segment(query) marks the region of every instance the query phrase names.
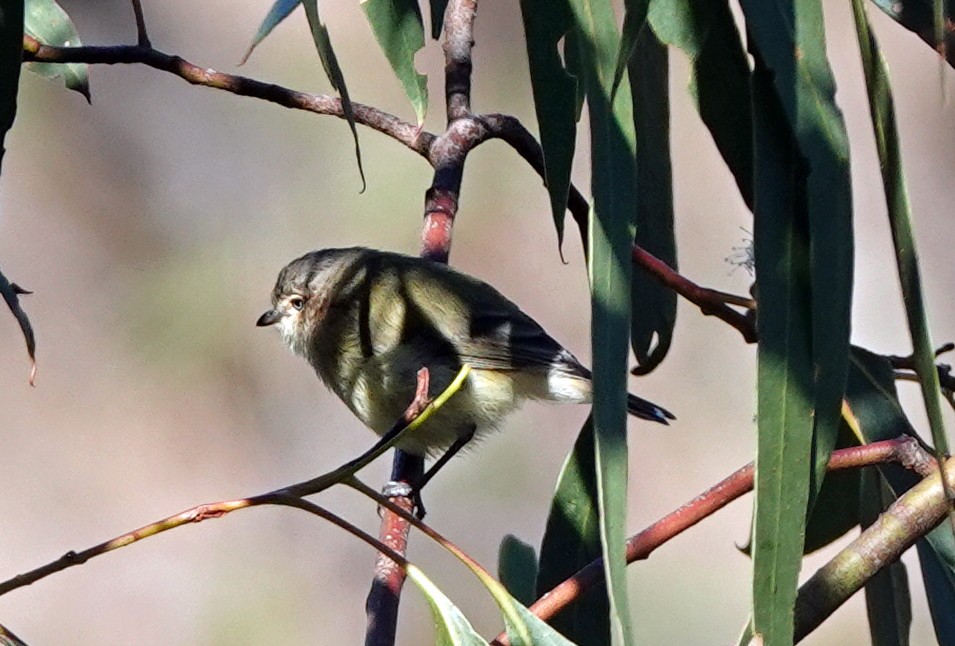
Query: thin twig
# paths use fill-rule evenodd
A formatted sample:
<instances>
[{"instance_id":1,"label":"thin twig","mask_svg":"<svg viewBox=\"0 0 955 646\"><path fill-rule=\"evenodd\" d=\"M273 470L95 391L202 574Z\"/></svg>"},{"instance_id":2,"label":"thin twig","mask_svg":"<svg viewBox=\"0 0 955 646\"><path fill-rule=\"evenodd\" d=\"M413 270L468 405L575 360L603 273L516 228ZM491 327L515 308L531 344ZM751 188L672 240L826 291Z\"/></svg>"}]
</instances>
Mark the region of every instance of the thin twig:
<instances>
[{"instance_id":1,"label":"thin twig","mask_svg":"<svg viewBox=\"0 0 955 646\"><path fill-rule=\"evenodd\" d=\"M54 63L81 62L92 64L140 64L173 74L192 84L225 91L274 103L291 109L344 118L341 100L336 97L309 94L242 76L219 72L210 68L202 68L177 56L166 54L148 46L107 46L55 47L42 44L26 35L24 41L24 61ZM352 102L356 122L390 137L427 159L435 136L420 130L414 125L371 106Z\"/></svg>"},{"instance_id":2,"label":"thin twig","mask_svg":"<svg viewBox=\"0 0 955 646\"><path fill-rule=\"evenodd\" d=\"M471 50L474 44L473 35L473 27L477 6L477 0L451 0L445 14L444 28L445 40L443 46L445 54L445 88L448 122L471 115L471 89L472 61Z\"/></svg>"},{"instance_id":3,"label":"thin twig","mask_svg":"<svg viewBox=\"0 0 955 646\"><path fill-rule=\"evenodd\" d=\"M143 10L140 0L132 0L132 4L134 12L137 29L137 42L139 46L146 47L150 47L151 45L146 28Z\"/></svg>"},{"instance_id":4,"label":"thin twig","mask_svg":"<svg viewBox=\"0 0 955 646\"><path fill-rule=\"evenodd\" d=\"M390 557L383 552L379 552L376 558L373 581L366 600L366 646L375 646L394 643L396 634L398 601L406 576L402 563ZM384 513L379 531L379 541L388 547L393 553L404 554L406 550L407 530L403 526L407 521L400 516L389 511ZM405 418L410 419L416 418L420 411L415 410L415 402L428 402L429 382L427 369L418 372L417 391L413 402L405 414ZM389 499L392 503L409 514L414 511L414 500L410 497L396 497ZM396 467L392 476L392 481L401 481L406 467L402 464L400 469ZM419 470L412 466L408 472ZM423 463L419 469L423 470Z\"/></svg>"},{"instance_id":5,"label":"thin twig","mask_svg":"<svg viewBox=\"0 0 955 646\"><path fill-rule=\"evenodd\" d=\"M753 489L754 464L746 465L684 505L628 539L626 546L627 563L645 559L660 546ZM899 438L834 451L828 467L830 471L841 470L886 463L897 463L924 476L936 472L936 462L912 437L904 436ZM602 559L597 559L544 595L530 607L532 612L546 621L564 609L588 589L603 582L604 573ZM494 644L504 645L509 643L504 635L499 635Z\"/></svg>"}]
</instances>

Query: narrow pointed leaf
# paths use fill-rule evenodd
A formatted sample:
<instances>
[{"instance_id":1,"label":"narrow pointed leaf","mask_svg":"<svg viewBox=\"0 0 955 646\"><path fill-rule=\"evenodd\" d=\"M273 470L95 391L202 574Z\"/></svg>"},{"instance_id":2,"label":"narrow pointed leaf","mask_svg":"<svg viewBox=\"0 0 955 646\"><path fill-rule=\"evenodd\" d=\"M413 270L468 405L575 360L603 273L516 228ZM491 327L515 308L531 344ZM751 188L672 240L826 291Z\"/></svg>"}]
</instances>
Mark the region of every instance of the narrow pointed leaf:
<instances>
[{"instance_id":1,"label":"narrow pointed leaf","mask_svg":"<svg viewBox=\"0 0 955 646\"><path fill-rule=\"evenodd\" d=\"M651 0L624 0L625 14L621 34L621 39L611 92L614 94L627 69L628 65L634 54L637 46L637 41L646 26L648 6Z\"/></svg>"},{"instance_id":2,"label":"narrow pointed leaf","mask_svg":"<svg viewBox=\"0 0 955 646\"><path fill-rule=\"evenodd\" d=\"M900 560L887 566L872 578L865 586L867 613L873 646L908 646L912 615L907 570ZM862 527L866 528L874 523L878 517L895 499L876 468L867 467L859 471L861 478L859 509Z\"/></svg>"},{"instance_id":3,"label":"narrow pointed leaf","mask_svg":"<svg viewBox=\"0 0 955 646\"><path fill-rule=\"evenodd\" d=\"M859 525L860 521L860 470L828 471L807 519L804 553L808 554L831 543ZM837 448L845 448L858 445L859 441L844 422L841 426Z\"/></svg>"},{"instance_id":4,"label":"narrow pointed leaf","mask_svg":"<svg viewBox=\"0 0 955 646\"><path fill-rule=\"evenodd\" d=\"M786 220L783 239L804 239L805 260L789 266L790 276L804 284L791 294L790 304L799 299L806 308L799 316L799 330L809 320L809 336L789 337L802 348L789 344L782 367L809 400L809 411L793 408L788 412L808 415L804 418L782 418L784 443L778 447L783 471L794 470L808 457L810 466L807 500L810 508L820 487L838 434L848 363L853 261L853 236L847 136L842 116L835 102L835 86L826 55L821 0L779 1L742 0L741 6L745 15L751 51L763 71L762 89L774 96L790 133L795 147L790 154L796 182L790 215L776 212ZM766 498L800 494L801 476L791 489L779 489L785 477L761 492L757 483L757 514L754 562L756 585L762 594L754 594L754 628L769 645L791 643L793 602L801 556L788 543L771 545L765 541L784 526L801 537L803 528L802 509L794 505L777 507ZM776 261L759 248L767 238L755 235L761 328L765 317L763 299L776 299L774 287L765 283L759 269L768 270ZM759 205L764 189L756 185L756 231L768 211ZM792 322L792 317L784 316L767 326L778 334ZM768 502L773 511L762 525L770 534L761 531L759 507ZM809 352L809 363L790 363L796 353ZM763 149L757 148L757 183L760 178ZM760 423L760 457L763 453L763 432L775 432ZM760 366L774 359L760 347ZM776 258L798 258L791 246ZM800 428L807 421L813 425L811 435ZM760 558L760 544L768 548Z\"/></svg>"},{"instance_id":5,"label":"narrow pointed leaf","mask_svg":"<svg viewBox=\"0 0 955 646\"><path fill-rule=\"evenodd\" d=\"M690 92L696 102L699 113L736 182L744 202L753 209L753 144L750 81L750 69L735 20L726 0L652 0L648 20L654 32L662 42L680 48L691 61Z\"/></svg>"},{"instance_id":6,"label":"narrow pointed leaf","mask_svg":"<svg viewBox=\"0 0 955 646\"><path fill-rule=\"evenodd\" d=\"M535 593L537 574L537 557L533 547L511 534L506 534L500 545L498 555L498 576L502 584L513 597L520 603L527 606L532 604L537 597Z\"/></svg>"},{"instance_id":7,"label":"narrow pointed leaf","mask_svg":"<svg viewBox=\"0 0 955 646\"><path fill-rule=\"evenodd\" d=\"M413 565L409 564L406 569L408 577L418 588L424 596L431 608L436 630L435 642L436 646L487 646L488 642L481 637L473 628L461 611L425 576L423 572Z\"/></svg>"},{"instance_id":8,"label":"narrow pointed leaf","mask_svg":"<svg viewBox=\"0 0 955 646\"><path fill-rule=\"evenodd\" d=\"M276 0L270 9L253 38L252 42L240 61L240 65L244 64L248 59L253 51L271 32L275 27L291 14L292 11L301 4L302 0Z\"/></svg>"},{"instance_id":9,"label":"narrow pointed leaf","mask_svg":"<svg viewBox=\"0 0 955 646\"><path fill-rule=\"evenodd\" d=\"M606 0L571 0L579 37L581 80L585 83L591 135L591 187L593 198L590 222L588 263L591 282L592 319L591 329L594 370L594 396L595 462L606 585L610 602L611 644L631 644L633 636L626 580L625 546L628 464L626 428L627 360L631 310L630 291L632 276L630 258L637 202L635 157L636 139L633 127L633 104L628 80L622 81L616 93L611 92L620 40L612 7Z\"/></svg>"},{"instance_id":10,"label":"narrow pointed leaf","mask_svg":"<svg viewBox=\"0 0 955 646\"><path fill-rule=\"evenodd\" d=\"M635 243L674 269L678 267L674 230L672 173L670 149L669 70L667 49L648 28L637 39L628 69L633 101L634 126L639 140L636 157L637 184L640 188L637 195ZM645 271L633 271L631 292L631 343L637 362L636 374L647 374L660 364L667 354L671 344L677 311L677 297L674 291L662 285Z\"/></svg>"},{"instance_id":11,"label":"narrow pointed leaf","mask_svg":"<svg viewBox=\"0 0 955 646\"><path fill-rule=\"evenodd\" d=\"M534 103L544 158L545 177L559 248L563 243L564 221L571 178L571 170L575 147L577 108L577 80L566 71L558 47L559 43L574 27L573 17L567 0L521 0L520 3L527 47L528 60Z\"/></svg>"},{"instance_id":12,"label":"narrow pointed leaf","mask_svg":"<svg viewBox=\"0 0 955 646\"><path fill-rule=\"evenodd\" d=\"M540 597L602 554L600 537L596 474L594 464L594 440L592 418L588 418L562 468L550 510L540 552L539 572L537 582L537 596ZM610 633L608 596L605 587L596 586L586 592L569 607L551 620L551 625L565 636L581 646L601 646L608 643Z\"/></svg>"},{"instance_id":13,"label":"narrow pointed leaf","mask_svg":"<svg viewBox=\"0 0 955 646\"><path fill-rule=\"evenodd\" d=\"M852 350L846 396L848 407L866 443L908 435L915 436L915 432L905 415L898 401L892 364L884 357L854 346ZM943 644L955 643L955 615L950 611L955 605L955 544L949 524L943 523L916 543L924 583L938 641ZM883 465L878 468L897 497L919 482L918 476L898 465Z\"/></svg>"},{"instance_id":14,"label":"narrow pointed leaf","mask_svg":"<svg viewBox=\"0 0 955 646\"><path fill-rule=\"evenodd\" d=\"M0 294L17 321L23 335L31 365L29 384L34 385L36 367L35 350L36 346L34 333L28 317L20 305L18 295L29 293L8 280L0 271Z\"/></svg>"},{"instance_id":15,"label":"narrow pointed leaf","mask_svg":"<svg viewBox=\"0 0 955 646\"><path fill-rule=\"evenodd\" d=\"M915 365L937 455L948 456L948 442L945 432L940 401L940 388L934 350L928 326L924 296L921 283L918 255L912 225L912 217L904 177L892 95L886 66L882 58L876 38L871 29L861 0L852 0L853 12L861 52L870 108L888 210L889 222L893 239L896 260L909 329L913 344Z\"/></svg>"},{"instance_id":16,"label":"narrow pointed leaf","mask_svg":"<svg viewBox=\"0 0 955 646\"><path fill-rule=\"evenodd\" d=\"M362 0L362 5L377 41L413 106L419 126L423 124L428 104L427 76L416 72L414 60L416 53L424 47L425 42L423 20L417 0Z\"/></svg>"},{"instance_id":17,"label":"narrow pointed leaf","mask_svg":"<svg viewBox=\"0 0 955 646\"><path fill-rule=\"evenodd\" d=\"M333 87L340 95L344 115L352 132L355 145L355 153L362 184L362 191L364 190L365 182L357 130L353 109L343 75L333 48L328 31L319 14L317 0L303 0L303 3L313 39L327 76Z\"/></svg>"},{"instance_id":18,"label":"narrow pointed leaf","mask_svg":"<svg viewBox=\"0 0 955 646\"><path fill-rule=\"evenodd\" d=\"M951 0L947 0L944 4L939 0L873 0L875 5L903 27L918 35L922 40L934 50L940 52L944 51L944 59L950 66L955 67L955 30L945 30L941 37L937 30L938 18L949 21L955 20L955 4Z\"/></svg>"},{"instance_id":19,"label":"narrow pointed leaf","mask_svg":"<svg viewBox=\"0 0 955 646\"><path fill-rule=\"evenodd\" d=\"M23 28L24 32L46 45L69 47L81 46L82 44L75 27L68 15L54 0L30 0L25 3L25 11ZM88 72L88 65L84 63L51 64L47 63L30 63L27 68L36 74L49 78L57 78L62 77L67 88L79 92L90 102L90 94Z\"/></svg>"},{"instance_id":20,"label":"narrow pointed leaf","mask_svg":"<svg viewBox=\"0 0 955 646\"><path fill-rule=\"evenodd\" d=\"M754 126L756 159L754 236L756 272L759 291L758 403L753 550L753 629L767 646L792 645L797 580L804 546L805 519L809 496L812 436L812 398L811 313L808 278L809 256L806 217L800 197L805 183L792 134L771 84L772 75L757 55L753 81Z\"/></svg>"},{"instance_id":21,"label":"narrow pointed leaf","mask_svg":"<svg viewBox=\"0 0 955 646\"><path fill-rule=\"evenodd\" d=\"M432 39L439 39L443 28L444 14L449 0L429 0Z\"/></svg>"}]
</instances>

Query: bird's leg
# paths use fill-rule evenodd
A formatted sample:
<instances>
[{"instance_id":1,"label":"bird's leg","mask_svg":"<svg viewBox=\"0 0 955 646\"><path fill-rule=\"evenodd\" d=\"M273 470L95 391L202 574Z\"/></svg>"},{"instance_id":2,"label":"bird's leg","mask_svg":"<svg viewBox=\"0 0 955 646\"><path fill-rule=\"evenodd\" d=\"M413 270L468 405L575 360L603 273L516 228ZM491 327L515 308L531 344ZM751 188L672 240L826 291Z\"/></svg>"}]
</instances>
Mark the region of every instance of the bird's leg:
<instances>
[{"instance_id":1,"label":"bird's leg","mask_svg":"<svg viewBox=\"0 0 955 646\"><path fill-rule=\"evenodd\" d=\"M435 462L423 475L421 479L415 484L415 489L418 493L447 463L451 459L473 439L476 429L474 425L471 425L465 434L459 436L449 448Z\"/></svg>"}]
</instances>

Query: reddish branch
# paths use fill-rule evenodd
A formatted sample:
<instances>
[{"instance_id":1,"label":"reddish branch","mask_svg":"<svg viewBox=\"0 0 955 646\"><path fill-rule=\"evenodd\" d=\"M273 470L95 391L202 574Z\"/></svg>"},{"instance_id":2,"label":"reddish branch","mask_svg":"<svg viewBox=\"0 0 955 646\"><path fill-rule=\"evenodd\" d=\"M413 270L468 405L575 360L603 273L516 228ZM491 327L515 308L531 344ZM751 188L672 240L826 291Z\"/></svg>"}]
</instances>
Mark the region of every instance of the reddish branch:
<instances>
[{"instance_id":1,"label":"reddish branch","mask_svg":"<svg viewBox=\"0 0 955 646\"><path fill-rule=\"evenodd\" d=\"M465 160L469 151L484 139L476 121L470 118L471 71L471 49L473 45L473 26L478 0L451 0L445 11L444 34L446 107L448 128L445 133L431 143L428 158L434 170L432 185L426 192L422 236L421 257L446 263L450 253L453 223L456 216ZM405 571L379 556L376 567L375 576L366 606L368 624L365 646L391 646L395 640L398 607ZM405 555L410 527L409 521L390 511L384 511L379 534L388 538L390 547L400 554ZM423 473L424 460L397 450L393 461L392 480L412 484L420 481ZM414 503L410 497L394 501L403 509L413 509Z\"/></svg>"},{"instance_id":2,"label":"reddish branch","mask_svg":"<svg viewBox=\"0 0 955 646\"><path fill-rule=\"evenodd\" d=\"M219 72L210 68L202 68L177 56L166 54L148 46L106 46L56 47L44 45L29 36L24 36L24 61L55 63L79 62L93 64L141 64L174 74L192 84L221 90L274 103L288 108L344 118L341 100L335 97L305 93L242 76ZM434 136L418 130L416 126L373 107L352 102L356 122L391 137L427 159Z\"/></svg>"},{"instance_id":3,"label":"reddish branch","mask_svg":"<svg viewBox=\"0 0 955 646\"><path fill-rule=\"evenodd\" d=\"M655 549L753 489L754 466L751 462L684 505L628 539L626 546L627 563L646 559ZM830 471L841 470L887 463L897 463L926 477L936 470L936 461L923 450L915 439L907 436L900 438L834 451L828 467ZM579 598L583 592L604 580L603 560L598 558L544 595L529 608L533 613L546 621L553 617ZM499 635L494 643L502 646L509 643L505 635Z\"/></svg>"},{"instance_id":4,"label":"reddish branch","mask_svg":"<svg viewBox=\"0 0 955 646\"><path fill-rule=\"evenodd\" d=\"M366 600L366 646L386 646L394 643L396 634L398 602L405 578L404 566L380 551L376 559L372 584ZM407 546L408 522L397 514L384 510L379 532L379 541L395 553L405 555ZM429 376L427 367L418 372L417 390L414 400L405 413L403 420L406 425L419 415L428 404ZM396 452L392 481L412 482L423 465L406 465L398 457L402 452ZM391 497L391 502L410 514L415 510L412 497Z\"/></svg>"}]
</instances>

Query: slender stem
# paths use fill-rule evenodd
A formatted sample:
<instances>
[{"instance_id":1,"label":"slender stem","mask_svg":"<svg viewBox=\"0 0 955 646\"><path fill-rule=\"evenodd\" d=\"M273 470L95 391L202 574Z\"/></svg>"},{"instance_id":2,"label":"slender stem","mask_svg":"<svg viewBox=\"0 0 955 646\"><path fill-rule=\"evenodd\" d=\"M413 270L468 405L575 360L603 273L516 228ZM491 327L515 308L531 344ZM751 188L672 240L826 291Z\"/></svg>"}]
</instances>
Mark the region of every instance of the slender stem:
<instances>
[{"instance_id":1,"label":"slender stem","mask_svg":"<svg viewBox=\"0 0 955 646\"><path fill-rule=\"evenodd\" d=\"M628 563L648 558L655 549L752 490L754 466L750 463L640 532L629 538L626 545L626 558ZM899 438L834 451L828 467L830 471L841 470L885 463L898 463L924 476L936 471L935 462L912 437L904 436ZM602 559L597 559L541 597L529 610L546 621L560 612L573 602L585 591L603 581L604 574ZM502 646L509 643L505 635L499 635L494 643Z\"/></svg>"},{"instance_id":2,"label":"slender stem","mask_svg":"<svg viewBox=\"0 0 955 646\"><path fill-rule=\"evenodd\" d=\"M288 108L344 118L341 100L336 97L309 94L242 76L229 74L198 66L178 56L167 54L148 46L107 46L55 47L42 44L27 35L24 40L24 61L56 63L81 62L92 64L140 64L173 74L192 84L225 91L274 103ZM388 136L427 159L435 136L419 130L417 126L371 106L352 102L356 122Z\"/></svg>"},{"instance_id":3,"label":"slender stem","mask_svg":"<svg viewBox=\"0 0 955 646\"><path fill-rule=\"evenodd\" d=\"M448 123L471 114L471 91L473 32L473 27L477 6L477 0L452 0L446 10L444 27L445 41L443 46L445 54L445 87Z\"/></svg>"},{"instance_id":4,"label":"slender stem","mask_svg":"<svg viewBox=\"0 0 955 646\"><path fill-rule=\"evenodd\" d=\"M140 0L132 0L132 4L134 12L137 29L137 44L143 47L150 47L151 45L146 28L143 10Z\"/></svg>"}]
</instances>

